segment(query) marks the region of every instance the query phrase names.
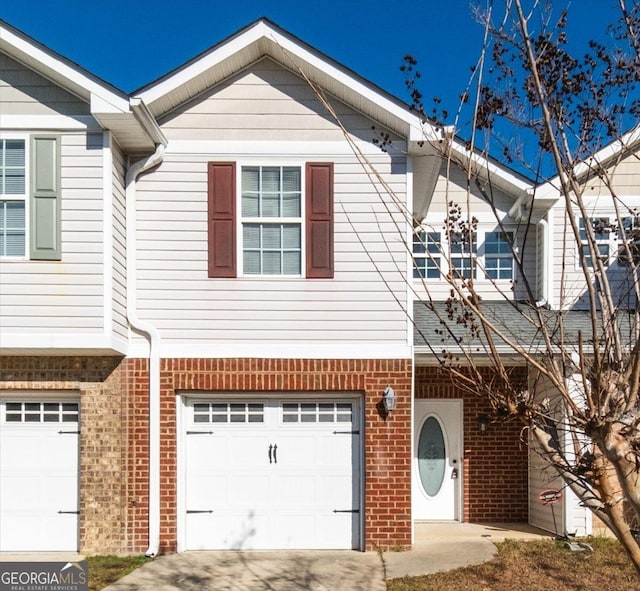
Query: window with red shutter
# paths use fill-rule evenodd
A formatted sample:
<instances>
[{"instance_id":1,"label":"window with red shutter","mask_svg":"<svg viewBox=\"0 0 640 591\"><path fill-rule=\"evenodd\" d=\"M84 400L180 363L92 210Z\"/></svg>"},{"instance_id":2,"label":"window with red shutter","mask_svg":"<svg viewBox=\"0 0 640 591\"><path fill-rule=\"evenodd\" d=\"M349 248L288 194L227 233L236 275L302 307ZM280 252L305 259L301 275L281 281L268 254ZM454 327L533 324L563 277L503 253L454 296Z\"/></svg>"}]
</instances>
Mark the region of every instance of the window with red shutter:
<instances>
[{"instance_id":1,"label":"window with red shutter","mask_svg":"<svg viewBox=\"0 0 640 591\"><path fill-rule=\"evenodd\" d=\"M305 276L309 278L333 278L333 163L308 163L305 169L306 182L303 203L302 170L300 166L242 166L240 170L240 206L239 221L236 217L236 163L224 162L211 162L208 166L209 248L209 277L236 277L240 267L242 275ZM236 258L236 223L241 227L241 258ZM302 244L303 228L306 234L306 243Z\"/></svg>"}]
</instances>

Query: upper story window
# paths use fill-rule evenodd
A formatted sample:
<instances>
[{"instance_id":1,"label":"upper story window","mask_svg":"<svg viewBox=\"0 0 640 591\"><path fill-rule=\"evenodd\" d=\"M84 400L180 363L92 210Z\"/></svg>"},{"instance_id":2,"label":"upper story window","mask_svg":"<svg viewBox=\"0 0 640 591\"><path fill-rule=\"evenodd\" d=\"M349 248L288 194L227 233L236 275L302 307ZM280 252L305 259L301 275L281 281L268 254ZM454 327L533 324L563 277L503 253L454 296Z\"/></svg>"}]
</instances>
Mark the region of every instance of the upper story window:
<instances>
[{"instance_id":1,"label":"upper story window","mask_svg":"<svg viewBox=\"0 0 640 591\"><path fill-rule=\"evenodd\" d=\"M593 232L596 245L599 255L605 266L617 261L620 266L628 265L630 256L637 263L640 259L640 216L633 215L622 217L618 226L615 216L602 216L589 218ZM586 228L584 218L579 218L579 224L581 247L587 264L591 269L594 265L588 245ZM629 251L625 248L625 241L628 247Z\"/></svg>"},{"instance_id":2,"label":"upper story window","mask_svg":"<svg viewBox=\"0 0 640 591\"><path fill-rule=\"evenodd\" d=\"M489 279L498 280L505 279L509 280L513 278L513 232L507 232L495 231L485 233L484 252L484 262L485 274Z\"/></svg>"},{"instance_id":3,"label":"upper story window","mask_svg":"<svg viewBox=\"0 0 640 591\"><path fill-rule=\"evenodd\" d=\"M416 228L413 235L413 252L414 264L413 277L419 279L423 278L432 279L437 279L440 275L441 261L440 257L441 253L441 236L440 232L427 232Z\"/></svg>"},{"instance_id":4,"label":"upper story window","mask_svg":"<svg viewBox=\"0 0 640 591\"><path fill-rule=\"evenodd\" d=\"M597 249L600 257L606 266L609 263L610 243L615 234L611 232L611 225L608 217L596 217L589 218L593 231ZM579 218L579 224L581 247L588 267L593 267L593 261L587 239L587 229L584 218Z\"/></svg>"},{"instance_id":5,"label":"upper story window","mask_svg":"<svg viewBox=\"0 0 640 591\"><path fill-rule=\"evenodd\" d=\"M0 137L0 257L13 258L29 258L35 260L59 260L61 256L61 206L60 137L53 135L34 135L30 137Z\"/></svg>"},{"instance_id":6,"label":"upper story window","mask_svg":"<svg viewBox=\"0 0 640 591\"><path fill-rule=\"evenodd\" d=\"M26 158L25 139L0 139L0 256L15 257L23 257L25 253L25 244L26 228L25 224L26 198Z\"/></svg>"},{"instance_id":7,"label":"upper story window","mask_svg":"<svg viewBox=\"0 0 640 591\"><path fill-rule=\"evenodd\" d=\"M478 277L478 269L484 270L482 277L491 280L512 280L514 275L514 258L513 253L514 233L510 231L475 231L467 235L451 235L449 248L447 248L445 236L439 232L432 232L416 227L413 239L413 257L414 261L413 278L418 279L437 279L451 270L457 278L469 279Z\"/></svg>"},{"instance_id":8,"label":"upper story window","mask_svg":"<svg viewBox=\"0 0 640 591\"><path fill-rule=\"evenodd\" d=\"M302 275L302 209L301 168L281 166L243 166L241 171L242 247L243 274L248 275Z\"/></svg>"},{"instance_id":9,"label":"upper story window","mask_svg":"<svg viewBox=\"0 0 640 591\"><path fill-rule=\"evenodd\" d=\"M248 277L261 276L280 276L331 279L334 273L334 202L333 163L307 163L303 166L241 165L236 179L236 162L208 162L208 275L213 278L234 278L241 274Z\"/></svg>"}]
</instances>

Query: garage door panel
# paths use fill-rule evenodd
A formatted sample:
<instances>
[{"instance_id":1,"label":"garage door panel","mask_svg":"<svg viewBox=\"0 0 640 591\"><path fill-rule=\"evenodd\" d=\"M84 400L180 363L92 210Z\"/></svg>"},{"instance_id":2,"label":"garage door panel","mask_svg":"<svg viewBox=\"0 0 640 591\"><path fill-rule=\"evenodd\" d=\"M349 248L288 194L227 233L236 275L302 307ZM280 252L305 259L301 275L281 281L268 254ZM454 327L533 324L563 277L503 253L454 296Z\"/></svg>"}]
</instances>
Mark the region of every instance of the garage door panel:
<instances>
[{"instance_id":1,"label":"garage door panel","mask_svg":"<svg viewBox=\"0 0 640 591\"><path fill-rule=\"evenodd\" d=\"M290 475L292 476L280 476L275 479L275 490L279 505L292 507L304 507L309 508L316 504L316 485L317 479L314 475L300 476Z\"/></svg>"},{"instance_id":2,"label":"garage door panel","mask_svg":"<svg viewBox=\"0 0 640 591\"><path fill-rule=\"evenodd\" d=\"M0 401L0 548L5 551L76 551L78 547L78 403L69 401L41 400Z\"/></svg>"},{"instance_id":3,"label":"garage door panel","mask_svg":"<svg viewBox=\"0 0 640 591\"><path fill-rule=\"evenodd\" d=\"M359 513L337 514L333 510L357 510L359 502L360 438L353 430L358 418L352 401L342 402L326 400L302 401L259 400L239 403L232 400L193 400L187 401L185 461L186 471L186 509L211 506L215 514L202 516L186 514L186 549L359 548ZM189 435L190 430L210 428L215 432L211 438ZM336 435L336 430L347 434Z\"/></svg>"}]
</instances>

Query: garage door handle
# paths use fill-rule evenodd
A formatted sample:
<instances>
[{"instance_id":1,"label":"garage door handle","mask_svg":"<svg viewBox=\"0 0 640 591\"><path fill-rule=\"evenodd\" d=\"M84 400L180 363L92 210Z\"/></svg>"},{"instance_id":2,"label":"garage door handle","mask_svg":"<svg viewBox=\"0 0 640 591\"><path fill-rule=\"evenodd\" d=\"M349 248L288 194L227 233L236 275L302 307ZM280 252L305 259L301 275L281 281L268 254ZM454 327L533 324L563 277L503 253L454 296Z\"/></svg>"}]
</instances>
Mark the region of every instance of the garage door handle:
<instances>
[{"instance_id":1,"label":"garage door handle","mask_svg":"<svg viewBox=\"0 0 640 591\"><path fill-rule=\"evenodd\" d=\"M213 512L213 510L186 510L186 513L189 514L201 514L205 513L212 514Z\"/></svg>"},{"instance_id":2,"label":"garage door handle","mask_svg":"<svg viewBox=\"0 0 640 591\"><path fill-rule=\"evenodd\" d=\"M276 463L277 465L277 444L270 444L268 448L268 451L269 463Z\"/></svg>"},{"instance_id":3,"label":"garage door handle","mask_svg":"<svg viewBox=\"0 0 640 591\"><path fill-rule=\"evenodd\" d=\"M76 510L77 511L66 511L60 510L56 513L61 514L79 514L80 512Z\"/></svg>"}]
</instances>

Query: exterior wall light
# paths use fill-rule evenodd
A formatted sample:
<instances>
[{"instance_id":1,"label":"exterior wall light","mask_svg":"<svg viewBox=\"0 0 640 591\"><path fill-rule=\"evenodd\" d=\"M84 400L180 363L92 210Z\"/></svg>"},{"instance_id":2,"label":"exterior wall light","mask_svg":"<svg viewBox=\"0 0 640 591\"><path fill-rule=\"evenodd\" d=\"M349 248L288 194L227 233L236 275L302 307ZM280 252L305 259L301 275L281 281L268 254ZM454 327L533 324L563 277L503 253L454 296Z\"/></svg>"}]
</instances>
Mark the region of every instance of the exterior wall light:
<instances>
[{"instance_id":1,"label":"exterior wall light","mask_svg":"<svg viewBox=\"0 0 640 591\"><path fill-rule=\"evenodd\" d=\"M382 399L383 404L384 408L387 413L395 409L396 403L396 395L393 389L389 385L384 391Z\"/></svg>"},{"instance_id":2,"label":"exterior wall light","mask_svg":"<svg viewBox=\"0 0 640 591\"><path fill-rule=\"evenodd\" d=\"M490 417L485 414L479 414L477 418L477 422L480 433L485 434L487 433L490 425Z\"/></svg>"}]
</instances>

